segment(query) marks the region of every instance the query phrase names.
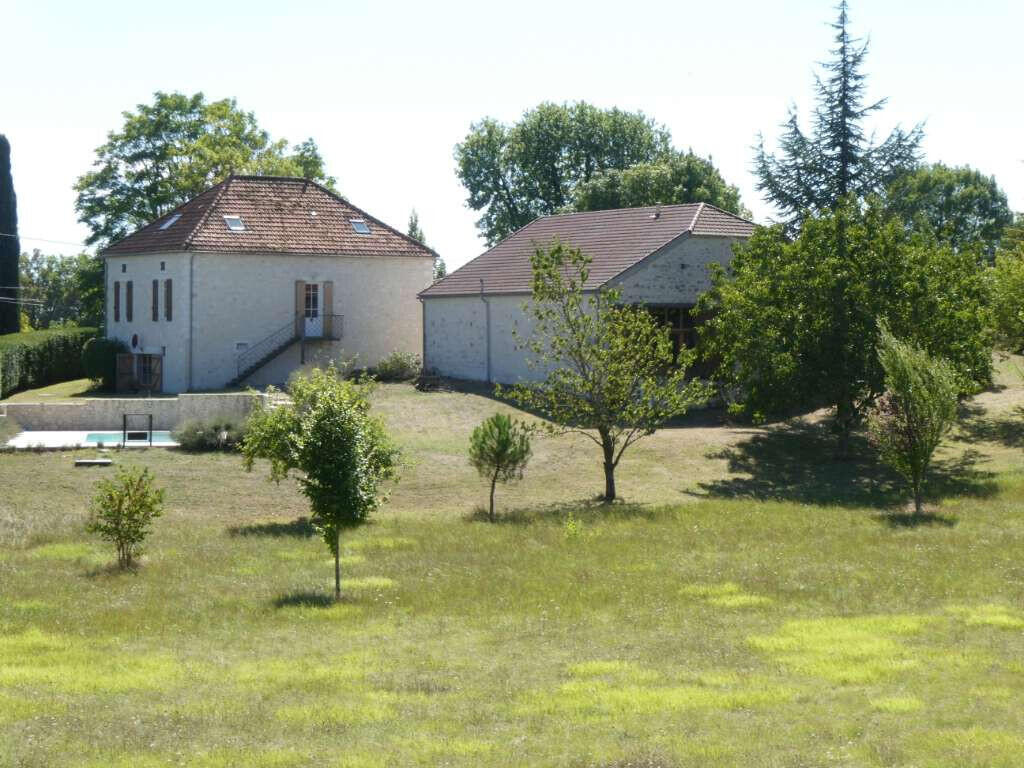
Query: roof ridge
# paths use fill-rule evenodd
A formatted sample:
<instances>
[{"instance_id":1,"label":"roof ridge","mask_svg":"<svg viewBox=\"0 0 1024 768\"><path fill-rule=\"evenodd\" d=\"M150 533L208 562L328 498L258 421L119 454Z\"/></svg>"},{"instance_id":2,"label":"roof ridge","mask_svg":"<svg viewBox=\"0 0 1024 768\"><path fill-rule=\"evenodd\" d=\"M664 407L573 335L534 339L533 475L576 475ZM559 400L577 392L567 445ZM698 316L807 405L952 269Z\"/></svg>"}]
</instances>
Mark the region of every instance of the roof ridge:
<instances>
[{"instance_id":1,"label":"roof ridge","mask_svg":"<svg viewBox=\"0 0 1024 768\"><path fill-rule=\"evenodd\" d=\"M696 210L689 226L687 229L688 232L693 233L695 229L697 223L704 209L705 204L702 200L699 204Z\"/></svg>"},{"instance_id":2,"label":"roof ridge","mask_svg":"<svg viewBox=\"0 0 1024 768\"><path fill-rule=\"evenodd\" d=\"M655 204L638 206L628 206L616 208L607 208L584 211L575 211L560 213L547 214L533 219L530 223L542 220L556 218L565 218L565 217L616 212L635 211L649 209L682 208L697 205L698 203L688 203ZM506 237L511 237L511 234Z\"/></svg>"},{"instance_id":3,"label":"roof ridge","mask_svg":"<svg viewBox=\"0 0 1024 768\"><path fill-rule=\"evenodd\" d=\"M186 236L183 241L182 250L189 250L193 240L196 235L209 219L212 212L235 176L234 174L229 174L229 176L207 191L212 191L212 189L220 188L215 195L211 202L203 212L192 229ZM191 202L195 200L204 193L199 194Z\"/></svg>"}]
</instances>

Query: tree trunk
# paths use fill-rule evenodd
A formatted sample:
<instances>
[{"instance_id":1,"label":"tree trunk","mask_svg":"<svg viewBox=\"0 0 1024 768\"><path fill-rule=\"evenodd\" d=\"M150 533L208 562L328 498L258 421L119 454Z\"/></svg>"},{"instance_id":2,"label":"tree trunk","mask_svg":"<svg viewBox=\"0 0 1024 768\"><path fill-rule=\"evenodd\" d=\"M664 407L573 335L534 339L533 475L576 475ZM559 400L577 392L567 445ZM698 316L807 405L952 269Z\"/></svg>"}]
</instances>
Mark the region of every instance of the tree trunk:
<instances>
[{"instance_id":1,"label":"tree trunk","mask_svg":"<svg viewBox=\"0 0 1024 768\"><path fill-rule=\"evenodd\" d=\"M496 470L493 475L490 490L489 519L490 522L495 522L495 490L498 473Z\"/></svg>"},{"instance_id":2,"label":"tree trunk","mask_svg":"<svg viewBox=\"0 0 1024 768\"><path fill-rule=\"evenodd\" d=\"M913 484L913 488L915 508L915 515L920 516L923 511L923 480L920 478L916 478Z\"/></svg>"},{"instance_id":3,"label":"tree trunk","mask_svg":"<svg viewBox=\"0 0 1024 768\"><path fill-rule=\"evenodd\" d=\"M614 473L615 472L614 453L614 446L611 441L610 436L606 431L599 431L602 441L602 447L604 459L605 491L603 499L606 503L616 500L616 493Z\"/></svg>"},{"instance_id":4,"label":"tree trunk","mask_svg":"<svg viewBox=\"0 0 1024 768\"><path fill-rule=\"evenodd\" d=\"M341 579L340 558L340 528L334 532L335 538L334 544L335 584L334 596L336 602L341 600L341 587L340 583Z\"/></svg>"},{"instance_id":5,"label":"tree trunk","mask_svg":"<svg viewBox=\"0 0 1024 768\"><path fill-rule=\"evenodd\" d=\"M852 401L843 397L837 405L836 424L838 434L837 459L846 460L851 457L851 435L855 418L854 407Z\"/></svg>"}]
</instances>

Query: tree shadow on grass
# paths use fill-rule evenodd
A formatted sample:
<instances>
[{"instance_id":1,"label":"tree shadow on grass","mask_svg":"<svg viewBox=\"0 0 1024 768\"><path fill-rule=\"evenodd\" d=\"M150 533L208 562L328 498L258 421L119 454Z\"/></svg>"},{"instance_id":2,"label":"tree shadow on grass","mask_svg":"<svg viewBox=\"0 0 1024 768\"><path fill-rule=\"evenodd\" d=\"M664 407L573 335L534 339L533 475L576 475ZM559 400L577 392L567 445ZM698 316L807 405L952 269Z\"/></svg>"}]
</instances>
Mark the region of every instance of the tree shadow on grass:
<instances>
[{"instance_id":1,"label":"tree shadow on grass","mask_svg":"<svg viewBox=\"0 0 1024 768\"><path fill-rule=\"evenodd\" d=\"M543 505L505 509L499 507L496 511L495 525L529 525L541 522L551 522L564 523L570 518L583 522L636 519L654 520L663 515L668 508L627 502L619 500L607 503L600 499L591 498L570 502L560 502ZM487 509L478 505L473 511L462 517L467 522L489 522Z\"/></svg>"},{"instance_id":2,"label":"tree shadow on grass","mask_svg":"<svg viewBox=\"0 0 1024 768\"><path fill-rule=\"evenodd\" d=\"M708 457L726 460L730 476L701 484L693 495L716 498L745 498L766 501L785 501L809 504L890 509L901 505L907 494L905 482L879 461L865 434L857 433L851 437L850 454L847 459L835 459L837 441L825 423L811 423L799 420L750 431L746 439ZM956 496L986 497L997 491L993 473L980 470L976 466L981 456L975 451L968 451L959 457L934 462L928 478L928 497L933 498Z\"/></svg>"},{"instance_id":3,"label":"tree shadow on grass","mask_svg":"<svg viewBox=\"0 0 1024 768\"><path fill-rule=\"evenodd\" d=\"M924 512L920 514L909 512L890 512L876 515L873 519L894 529L903 528L934 527L945 527L950 528L956 526L959 518L934 513Z\"/></svg>"},{"instance_id":4,"label":"tree shadow on grass","mask_svg":"<svg viewBox=\"0 0 1024 768\"><path fill-rule=\"evenodd\" d=\"M298 591L279 596L273 600L273 606L278 609L291 607L310 608L329 608L344 603L354 602L352 599L343 594L340 601L336 600L333 595L317 591Z\"/></svg>"},{"instance_id":5,"label":"tree shadow on grass","mask_svg":"<svg viewBox=\"0 0 1024 768\"><path fill-rule=\"evenodd\" d=\"M974 404L963 404L960 409L960 420L954 434L957 438L966 442L980 442L997 443L1012 448L1024 448L1024 408L1015 408L1010 413L996 416L986 416L983 408Z\"/></svg>"},{"instance_id":6,"label":"tree shadow on grass","mask_svg":"<svg viewBox=\"0 0 1024 768\"><path fill-rule=\"evenodd\" d=\"M288 522L267 522L236 526L232 526L227 529L229 536L258 536L281 537L312 538L318 534L308 517L300 517Z\"/></svg>"}]
</instances>

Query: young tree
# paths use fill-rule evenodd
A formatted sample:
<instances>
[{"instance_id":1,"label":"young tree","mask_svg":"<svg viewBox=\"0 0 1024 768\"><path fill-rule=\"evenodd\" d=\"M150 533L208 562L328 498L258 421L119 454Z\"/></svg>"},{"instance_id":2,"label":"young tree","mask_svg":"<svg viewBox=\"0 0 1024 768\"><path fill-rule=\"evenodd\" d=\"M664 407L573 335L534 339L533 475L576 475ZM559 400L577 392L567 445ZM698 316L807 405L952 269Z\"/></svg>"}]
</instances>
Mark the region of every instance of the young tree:
<instances>
[{"instance_id":1,"label":"young tree","mask_svg":"<svg viewBox=\"0 0 1024 768\"><path fill-rule=\"evenodd\" d=\"M807 214L816 215L832 211L850 196L860 200L872 194L881 194L889 183L907 170L916 168L923 131L919 125L908 132L896 127L882 144L874 144L863 129L865 120L884 106L885 99L865 105L866 75L861 71L868 48L850 35L846 0L840 0L838 20L832 25L836 33L832 60L824 65L826 77L816 79L816 104L812 135L804 133L795 110L791 110L783 129L778 156L766 152L762 137L756 150L755 165L759 191L779 211L790 235L798 230Z\"/></svg>"},{"instance_id":2,"label":"young tree","mask_svg":"<svg viewBox=\"0 0 1024 768\"><path fill-rule=\"evenodd\" d=\"M18 332L20 328L19 261L20 247L17 230L17 215L16 198L11 169L11 146L6 136L0 134L0 335Z\"/></svg>"},{"instance_id":3,"label":"young tree","mask_svg":"<svg viewBox=\"0 0 1024 768\"><path fill-rule=\"evenodd\" d=\"M1024 351L1024 241L1013 250L1000 250L997 255L994 267L991 274L992 304L995 331L1001 345L1014 352Z\"/></svg>"},{"instance_id":4,"label":"young tree","mask_svg":"<svg viewBox=\"0 0 1024 768\"><path fill-rule=\"evenodd\" d=\"M439 255L435 262L433 275L434 281L439 280L447 275L447 270L445 262Z\"/></svg>"},{"instance_id":5,"label":"young tree","mask_svg":"<svg viewBox=\"0 0 1024 768\"><path fill-rule=\"evenodd\" d=\"M530 428L525 424L502 413L496 413L474 429L470 441L469 454L470 462L481 476L490 479L489 518L491 522L495 522L495 489L497 482L507 483L521 478L532 452L530 442Z\"/></svg>"},{"instance_id":6,"label":"young tree","mask_svg":"<svg viewBox=\"0 0 1024 768\"><path fill-rule=\"evenodd\" d=\"M524 407L539 412L550 421L546 428L553 432L576 432L584 435L601 447L605 481L604 501L616 499L615 471L625 451L638 440L653 433L670 419L707 400L710 392L704 382L686 380L686 369L695 355L683 349L675 361L668 329L661 327L645 308L619 304L621 296L617 289L585 291L591 259L579 250L557 242L550 248L537 250L532 259L533 273L532 302L526 307L533 319L533 334L524 344L532 354L531 365L551 369L544 381L518 384L508 391L510 397Z\"/></svg>"},{"instance_id":7,"label":"young tree","mask_svg":"<svg viewBox=\"0 0 1024 768\"><path fill-rule=\"evenodd\" d=\"M467 204L471 209L484 212L476 224L488 243L492 245L539 216L556 213L569 204L576 186L591 179L598 172L614 168L621 169L669 157L673 152L669 133L641 113L630 113L618 109L602 110L580 101L574 104L543 103L524 114L519 122L510 126L488 118L472 125L469 134L455 149L458 177L468 191Z\"/></svg>"},{"instance_id":8,"label":"young tree","mask_svg":"<svg viewBox=\"0 0 1024 768\"><path fill-rule=\"evenodd\" d=\"M1006 194L999 187L994 178L966 166L953 168L937 163L901 175L891 183L885 193L887 210L901 219L909 230L929 227L938 239L956 248L978 247L991 261L1007 226L1013 224L1013 215L1008 205Z\"/></svg>"},{"instance_id":9,"label":"young tree","mask_svg":"<svg viewBox=\"0 0 1024 768\"><path fill-rule=\"evenodd\" d=\"M883 327L879 337L878 356L885 373L885 391L869 413L870 433L882 459L908 481L914 498L915 514L920 515L923 509L923 495L925 480L934 452L955 421L957 409L957 383L955 369L944 360L930 357L926 352L899 340Z\"/></svg>"},{"instance_id":10,"label":"young tree","mask_svg":"<svg viewBox=\"0 0 1024 768\"><path fill-rule=\"evenodd\" d=\"M729 273L719 269L713 276L713 287L699 302L698 311L709 318L700 335L705 358L719 362L715 375L720 385L738 397L733 409L758 419L800 408L831 406L835 413L834 427L840 438L839 455L847 455L849 435L884 387L884 374L876 353L878 320L886 321L892 330L936 356L945 357L955 368L961 393L976 391L991 381L992 339L986 280L976 252L941 246L923 235L908 235L899 221L887 219L878 204L862 211L859 206L845 205L833 214L807 219L797 239L790 242L780 226L758 229L747 244L738 248ZM836 246L841 232L847 243L845 255Z\"/></svg>"},{"instance_id":11,"label":"young tree","mask_svg":"<svg viewBox=\"0 0 1024 768\"><path fill-rule=\"evenodd\" d=\"M259 126L253 113L240 110L233 99L208 102L203 94L155 93L153 104L139 104L136 112L123 112L124 123L120 130L109 133L107 142L96 150L95 169L81 176L75 184L76 206L80 221L92 230L86 243L103 246L152 221L233 173L246 173L305 177L333 186L335 180L326 174L319 151L312 138L290 149L286 140L274 140Z\"/></svg>"},{"instance_id":12,"label":"young tree","mask_svg":"<svg viewBox=\"0 0 1024 768\"><path fill-rule=\"evenodd\" d=\"M114 478L101 480L97 485L97 491L92 501L87 531L115 544L119 568L126 569L132 567L141 552L141 545L150 534L153 519L161 516L165 490L154 488L154 480L147 469L121 467Z\"/></svg>"},{"instance_id":13,"label":"young tree","mask_svg":"<svg viewBox=\"0 0 1024 768\"><path fill-rule=\"evenodd\" d=\"M711 161L689 153L674 153L659 162L638 164L625 169L610 169L598 172L587 181L582 182L574 189L571 208L576 211L586 211L668 204L705 202L739 215L749 215L740 202L739 190L734 186L727 184Z\"/></svg>"},{"instance_id":14,"label":"young tree","mask_svg":"<svg viewBox=\"0 0 1024 768\"><path fill-rule=\"evenodd\" d=\"M280 483L293 469L299 472L298 481L311 506L313 521L335 558L335 599L341 598L340 539L342 530L362 524L387 496L382 485L395 474L399 451L387 436L383 423L371 415L369 399L372 383L348 381L332 364L325 370L316 369L307 377L294 377L288 387L290 402L271 409L258 407L250 416L242 446L245 469L251 471L257 458L270 460L270 479Z\"/></svg>"}]
</instances>

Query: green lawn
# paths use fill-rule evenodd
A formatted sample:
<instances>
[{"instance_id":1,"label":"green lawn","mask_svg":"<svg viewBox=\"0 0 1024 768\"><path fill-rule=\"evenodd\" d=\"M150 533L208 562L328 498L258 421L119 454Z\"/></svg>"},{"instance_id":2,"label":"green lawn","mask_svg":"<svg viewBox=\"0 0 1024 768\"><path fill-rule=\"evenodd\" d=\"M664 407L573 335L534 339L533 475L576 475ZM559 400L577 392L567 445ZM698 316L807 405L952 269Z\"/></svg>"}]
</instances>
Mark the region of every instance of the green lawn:
<instances>
[{"instance_id":1,"label":"green lawn","mask_svg":"<svg viewBox=\"0 0 1024 768\"><path fill-rule=\"evenodd\" d=\"M193 456L158 450L118 454L119 463L145 463L168 489L167 508L137 575L111 573L111 553L82 533L86 501L101 470L74 470L71 453L0 454L0 765L33 766L881 766L1018 767L1024 750L1024 440L1021 385L1010 375L967 407L957 439L943 450L926 524L905 518L899 489L864 449L853 463L832 462L829 437L813 418L764 429L721 426L708 414L651 438L623 462L619 483L626 502L607 510L591 501L602 486L596 448L580 437L542 440L523 484L498 491L505 521L490 525L474 517L487 492L464 459L469 430L499 405L479 395L419 392L400 384L380 388L377 404L406 450L407 463L388 507L344 543L345 602L329 605L329 552L304 521L308 508L292 482L274 486L260 473L244 474L237 456Z\"/></svg>"}]
</instances>

